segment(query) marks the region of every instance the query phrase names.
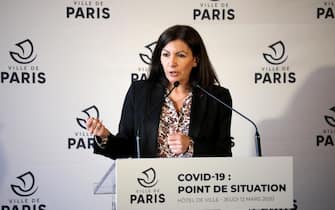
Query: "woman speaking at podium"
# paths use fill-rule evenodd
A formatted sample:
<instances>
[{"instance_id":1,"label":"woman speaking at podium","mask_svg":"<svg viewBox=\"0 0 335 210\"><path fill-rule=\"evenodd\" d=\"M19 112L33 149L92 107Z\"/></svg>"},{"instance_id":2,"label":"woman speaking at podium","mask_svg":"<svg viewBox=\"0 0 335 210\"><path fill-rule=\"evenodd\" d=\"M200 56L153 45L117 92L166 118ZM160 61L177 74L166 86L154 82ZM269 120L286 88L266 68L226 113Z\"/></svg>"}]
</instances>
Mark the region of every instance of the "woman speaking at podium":
<instances>
[{"instance_id":1,"label":"woman speaking at podium","mask_svg":"<svg viewBox=\"0 0 335 210\"><path fill-rule=\"evenodd\" d=\"M199 33L193 27L182 25L175 25L165 30L160 36L152 56L148 80L142 81L136 81L131 84L124 101L118 133L114 135L98 119L90 118L86 122L88 132L95 135L94 152L114 159L132 157L198 157L221 156L232 156L231 148L232 144L230 132L232 111L209 97L196 86L202 87L230 106L232 102L229 90L220 86L219 81L209 59L205 46Z\"/></svg>"}]
</instances>

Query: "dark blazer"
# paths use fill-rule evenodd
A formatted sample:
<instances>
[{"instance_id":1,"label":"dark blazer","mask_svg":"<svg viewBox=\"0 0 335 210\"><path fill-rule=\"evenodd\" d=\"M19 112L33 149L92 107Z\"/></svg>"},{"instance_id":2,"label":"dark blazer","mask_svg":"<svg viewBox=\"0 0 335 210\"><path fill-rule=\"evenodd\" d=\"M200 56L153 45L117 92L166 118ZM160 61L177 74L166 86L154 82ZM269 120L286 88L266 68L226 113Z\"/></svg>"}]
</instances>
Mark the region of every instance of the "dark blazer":
<instances>
[{"instance_id":1,"label":"dark blazer","mask_svg":"<svg viewBox=\"0 0 335 210\"><path fill-rule=\"evenodd\" d=\"M104 149L100 148L95 142L94 147L94 153L101 154L113 159L131 157L136 157L137 153L136 144L136 135L140 136L140 151L141 157L157 157L157 147L158 129L160 118L161 110L164 100L165 89L163 85L149 82L150 81L137 81L132 83L128 91L124 102L120 121L118 134L109 136L109 141ZM192 91L193 93L191 111L189 136L194 140L194 157L225 156L232 156L231 149L232 144L230 135L231 119L232 111L225 107L203 93L199 90L194 88ZM232 105L231 96L228 89L214 85L207 90L229 105Z\"/></svg>"}]
</instances>

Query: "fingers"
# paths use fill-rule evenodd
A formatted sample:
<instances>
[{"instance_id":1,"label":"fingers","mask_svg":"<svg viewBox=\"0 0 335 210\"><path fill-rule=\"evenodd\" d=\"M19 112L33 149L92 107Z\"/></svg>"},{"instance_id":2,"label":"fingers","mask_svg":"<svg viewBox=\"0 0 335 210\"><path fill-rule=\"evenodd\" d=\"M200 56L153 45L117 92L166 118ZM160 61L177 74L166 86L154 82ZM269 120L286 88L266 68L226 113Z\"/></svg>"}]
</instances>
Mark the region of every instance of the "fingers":
<instances>
[{"instance_id":1,"label":"fingers","mask_svg":"<svg viewBox=\"0 0 335 210\"><path fill-rule=\"evenodd\" d=\"M189 137L184 135L180 133L176 133L168 136L167 141L168 139L168 144L171 151L172 152L178 155L184 153L188 148L190 143L190 139Z\"/></svg>"},{"instance_id":2,"label":"fingers","mask_svg":"<svg viewBox=\"0 0 335 210\"><path fill-rule=\"evenodd\" d=\"M105 127L99 119L92 118L88 118L86 122L87 130L89 133L98 136L104 136L108 135L107 129Z\"/></svg>"},{"instance_id":3,"label":"fingers","mask_svg":"<svg viewBox=\"0 0 335 210\"><path fill-rule=\"evenodd\" d=\"M93 118L92 119L91 117L86 120L86 125L87 131L91 134L93 134L93 132L97 125L97 120Z\"/></svg>"}]
</instances>

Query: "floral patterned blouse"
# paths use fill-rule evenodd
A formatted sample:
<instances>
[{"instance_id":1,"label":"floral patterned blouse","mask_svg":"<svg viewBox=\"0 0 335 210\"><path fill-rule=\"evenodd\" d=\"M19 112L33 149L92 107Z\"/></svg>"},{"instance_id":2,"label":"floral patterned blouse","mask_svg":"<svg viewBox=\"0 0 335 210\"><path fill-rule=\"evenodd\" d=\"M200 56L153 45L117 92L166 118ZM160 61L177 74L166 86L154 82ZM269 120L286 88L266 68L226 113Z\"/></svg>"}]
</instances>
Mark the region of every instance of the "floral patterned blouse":
<instances>
[{"instance_id":1,"label":"floral patterned blouse","mask_svg":"<svg viewBox=\"0 0 335 210\"><path fill-rule=\"evenodd\" d=\"M192 99L192 92L190 92L184 100L182 107L178 113L171 99L166 97L162 107L162 111L160 116L160 120L158 132L158 157L193 157L193 145L191 144L186 152L182 154L177 155L171 152L167 141L167 137L170 132L180 132L187 136L189 132L190 118Z\"/></svg>"}]
</instances>

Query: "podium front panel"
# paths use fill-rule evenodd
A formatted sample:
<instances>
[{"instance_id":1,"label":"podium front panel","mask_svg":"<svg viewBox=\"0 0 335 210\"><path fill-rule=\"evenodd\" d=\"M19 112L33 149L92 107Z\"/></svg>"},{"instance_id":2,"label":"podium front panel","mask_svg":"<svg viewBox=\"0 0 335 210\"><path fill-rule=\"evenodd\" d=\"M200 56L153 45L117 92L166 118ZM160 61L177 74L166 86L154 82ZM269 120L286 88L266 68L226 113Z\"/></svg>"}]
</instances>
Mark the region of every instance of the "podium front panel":
<instances>
[{"instance_id":1,"label":"podium front panel","mask_svg":"<svg viewBox=\"0 0 335 210\"><path fill-rule=\"evenodd\" d=\"M149 209L172 210L170 209L183 210L191 210L256 209L281 209L293 207L293 161L291 157L249 157L247 158L166 158L144 159L121 159L116 161L116 202L117 210Z\"/></svg>"}]
</instances>

